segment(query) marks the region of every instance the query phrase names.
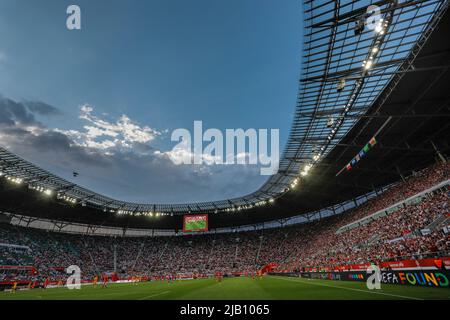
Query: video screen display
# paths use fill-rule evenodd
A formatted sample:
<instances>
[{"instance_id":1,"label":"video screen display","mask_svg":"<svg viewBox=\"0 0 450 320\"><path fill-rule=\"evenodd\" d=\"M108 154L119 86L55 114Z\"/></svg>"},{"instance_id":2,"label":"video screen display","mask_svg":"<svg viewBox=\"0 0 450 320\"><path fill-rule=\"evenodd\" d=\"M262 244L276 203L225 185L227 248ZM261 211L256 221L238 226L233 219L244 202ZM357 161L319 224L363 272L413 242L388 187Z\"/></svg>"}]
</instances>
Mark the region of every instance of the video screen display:
<instances>
[{"instance_id":1,"label":"video screen display","mask_svg":"<svg viewBox=\"0 0 450 320\"><path fill-rule=\"evenodd\" d=\"M208 217L207 213L202 215L185 215L183 221L183 232L203 232L208 231Z\"/></svg>"}]
</instances>

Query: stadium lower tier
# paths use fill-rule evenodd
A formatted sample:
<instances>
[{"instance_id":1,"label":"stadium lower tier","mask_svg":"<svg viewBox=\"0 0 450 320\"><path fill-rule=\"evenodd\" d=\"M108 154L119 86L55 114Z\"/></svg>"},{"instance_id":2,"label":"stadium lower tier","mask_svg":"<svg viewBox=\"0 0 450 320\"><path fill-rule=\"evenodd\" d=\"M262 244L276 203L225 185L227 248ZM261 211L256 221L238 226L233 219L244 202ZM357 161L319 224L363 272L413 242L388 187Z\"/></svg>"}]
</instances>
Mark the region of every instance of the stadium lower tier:
<instances>
[{"instance_id":1,"label":"stadium lower tier","mask_svg":"<svg viewBox=\"0 0 450 320\"><path fill-rule=\"evenodd\" d=\"M65 234L4 224L0 224L0 283L40 283L44 281L58 282L68 278L65 269L73 264L80 267L83 280L88 281L106 275L112 280L127 279L132 277L157 278L177 275L201 277L211 275L251 274L270 271L285 272L344 268L348 266L372 263L380 265L384 262L417 259L436 259L450 256L450 196L448 180L449 164L439 164L417 173L360 206L345 213L306 223L282 228L239 233L217 234L205 234L170 237L131 238ZM371 216L377 212L438 184L442 186L425 194L387 214ZM350 229L341 231L343 226L356 221L362 221ZM440 267L450 269L450 260L442 258L446 265Z\"/></svg>"}]
</instances>

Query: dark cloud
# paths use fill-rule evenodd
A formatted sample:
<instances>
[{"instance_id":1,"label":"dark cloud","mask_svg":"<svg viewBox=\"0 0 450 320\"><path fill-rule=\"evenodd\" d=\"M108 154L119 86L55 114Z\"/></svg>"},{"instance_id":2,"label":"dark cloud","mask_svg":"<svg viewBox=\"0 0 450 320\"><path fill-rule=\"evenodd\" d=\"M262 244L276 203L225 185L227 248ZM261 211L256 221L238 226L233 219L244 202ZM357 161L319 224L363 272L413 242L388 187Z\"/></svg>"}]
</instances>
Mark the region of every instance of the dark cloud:
<instances>
[{"instance_id":1,"label":"dark cloud","mask_svg":"<svg viewBox=\"0 0 450 320\"><path fill-rule=\"evenodd\" d=\"M38 161L50 154L54 160L69 158L74 162L92 165L105 165L105 162L99 153L77 146L69 137L62 133L48 129L40 122L36 120L35 113L57 114L57 108L38 102L32 102L22 103L0 96L0 134L1 132L0 144L15 150L19 150L23 155L29 155L34 159Z\"/></svg>"},{"instance_id":2,"label":"dark cloud","mask_svg":"<svg viewBox=\"0 0 450 320\"><path fill-rule=\"evenodd\" d=\"M41 102L29 101L25 101L24 104L31 112L37 114L45 116L51 116L60 115L63 113L59 109L55 107L45 103Z\"/></svg>"},{"instance_id":3,"label":"dark cloud","mask_svg":"<svg viewBox=\"0 0 450 320\"><path fill-rule=\"evenodd\" d=\"M0 96L0 124L7 125L11 126L17 124L16 123L24 125L39 125L34 116L26 107L24 104Z\"/></svg>"}]
</instances>

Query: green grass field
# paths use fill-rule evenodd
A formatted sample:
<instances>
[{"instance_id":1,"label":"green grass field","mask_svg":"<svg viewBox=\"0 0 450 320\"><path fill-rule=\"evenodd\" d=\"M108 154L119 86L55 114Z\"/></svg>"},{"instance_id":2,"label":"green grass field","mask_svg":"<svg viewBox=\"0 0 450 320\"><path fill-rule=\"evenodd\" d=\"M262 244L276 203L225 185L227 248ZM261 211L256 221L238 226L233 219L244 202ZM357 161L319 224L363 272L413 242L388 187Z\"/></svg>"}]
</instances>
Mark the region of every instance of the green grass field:
<instances>
[{"instance_id":1,"label":"green grass field","mask_svg":"<svg viewBox=\"0 0 450 320\"><path fill-rule=\"evenodd\" d=\"M7 292L0 292L0 300L223 300L273 300L324 299L338 300L391 299L415 300L430 299L450 299L450 289L388 285L382 285L382 290L368 290L364 283L341 281L319 280L313 280L283 277L268 276L260 279L242 278L235 278L225 279L220 283L213 279L177 281L170 283L160 281L135 284L113 284L106 288L94 288L90 286L85 286L80 290L69 290L65 288L49 289L38 289L13 293Z\"/></svg>"}]
</instances>

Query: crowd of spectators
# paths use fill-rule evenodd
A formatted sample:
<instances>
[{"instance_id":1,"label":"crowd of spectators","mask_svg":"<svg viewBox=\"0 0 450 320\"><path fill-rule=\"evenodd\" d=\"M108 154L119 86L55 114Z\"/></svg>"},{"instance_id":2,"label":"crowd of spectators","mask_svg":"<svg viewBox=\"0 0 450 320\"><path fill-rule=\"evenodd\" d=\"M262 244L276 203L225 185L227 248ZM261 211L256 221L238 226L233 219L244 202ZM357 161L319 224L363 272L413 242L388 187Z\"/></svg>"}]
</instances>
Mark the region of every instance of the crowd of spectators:
<instances>
[{"instance_id":1,"label":"crowd of spectators","mask_svg":"<svg viewBox=\"0 0 450 320\"><path fill-rule=\"evenodd\" d=\"M158 277L176 274L195 274L202 275L244 273L251 273L271 263L277 264L279 270L295 270L306 267L324 267L402 259L448 254L450 250L450 237L439 224L429 228L432 223L441 219L443 224L447 223L450 210L450 195L448 187L427 195L420 202L415 202L385 216L373 219L350 230L338 233L339 228L407 198L448 179L449 164L440 164L418 172L362 205L345 213L298 225L274 229L238 233L136 238L88 236L58 233L14 226L0 223L0 282L28 278L48 278L57 281L66 277L64 269L72 265L80 266L83 280L91 280L94 276L114 272L121 278L136 276ZM1 266L33 267L27 271Z\"/></svg>"}]
</instances>

